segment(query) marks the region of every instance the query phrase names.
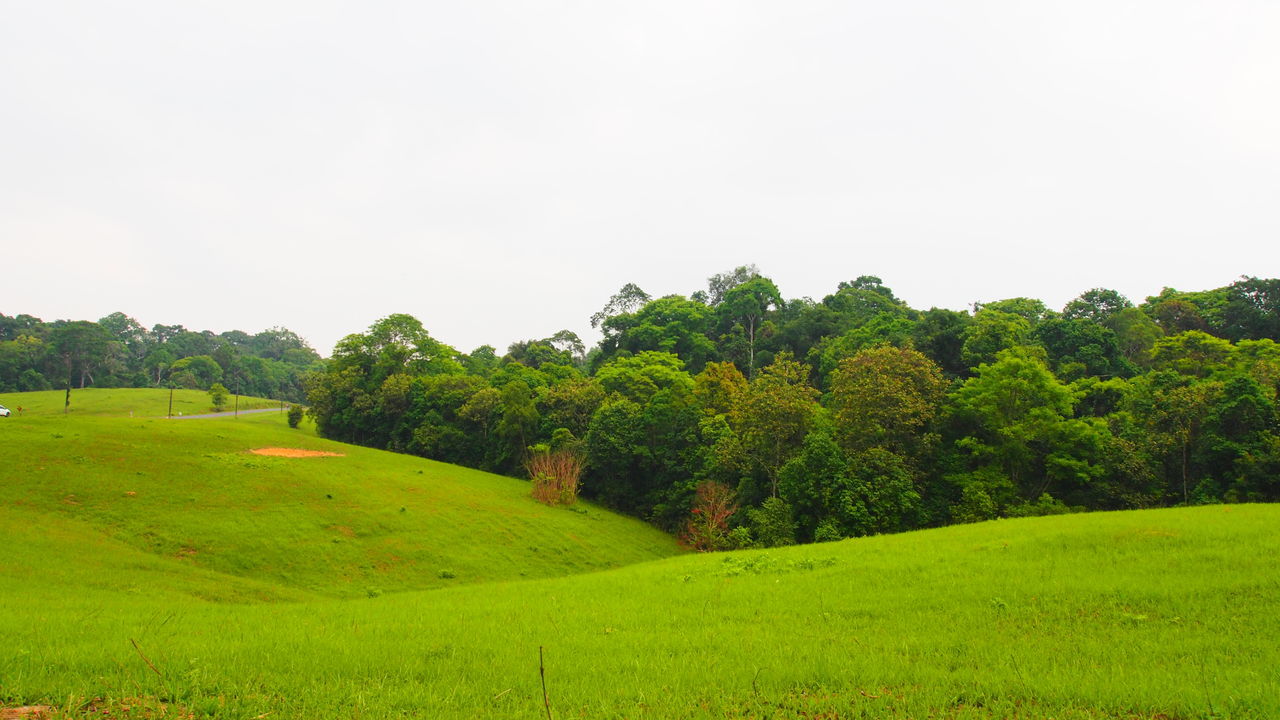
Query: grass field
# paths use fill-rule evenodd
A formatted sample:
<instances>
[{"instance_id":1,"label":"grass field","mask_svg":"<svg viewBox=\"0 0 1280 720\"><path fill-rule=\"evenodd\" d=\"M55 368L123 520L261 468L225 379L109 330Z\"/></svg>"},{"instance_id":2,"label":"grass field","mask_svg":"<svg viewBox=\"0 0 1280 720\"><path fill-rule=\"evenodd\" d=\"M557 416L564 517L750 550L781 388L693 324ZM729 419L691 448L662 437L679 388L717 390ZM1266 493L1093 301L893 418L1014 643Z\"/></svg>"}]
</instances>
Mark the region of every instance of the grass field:
<instances>
[{"instance_id":1,"label":"grass field","mask_svg":"<svg viewBox=\"0 0 1280 720\"><path fill-rule=\"evenodd\" d=\"M31 408L20 416L0 419L0 508L29 517L28 534L57 519L70 522L146 553L192 566L321 596L349 597L525 577L550 577L603 569L673 555L679 549L670 537L642 523L582 503L571 509L545 507L529 499L527 483L432 461L325 441L308 428L290 429L281 413L180 421L149 417L165 411L167 391L131 391L81 392L83 414L61 415L61 397L50 408L51 393L35 393L6 402ZM283 447L342 453L341 457L284 458L253 455L251 448ZM135 416L108 410L119 396ZM56 566L61 559L32 556L39 566Z\"/></svg>"},{"instance_id":2,"label":"grass field","mask_svg":"<svg viewBox=\"0 0 1280 720\"><path fill-rule=\"evenodd\" d=\"M546 559L551 541L509 543L512 510L526 487L516 481L325 442L270 415L182 422L27 417L28 425L0 425L0 706L53 705L55 716L228 718L547 717L539 672L540 647L553 718L1280 718L1280 506L1236 505L1012 520L770 551L688 555L645 561L643 552L611 561L634 564L604 572L564 575L602 566L586 555L606 551L564 545L558 565L527 570L548 577L521 581L517 566ZM445 522L420 535L397 521L424 516L431 503L398 509L406 496L445 486L487 487L493 498L458 504L437 515L474 517L465 529ZM335 449L348 455L306 461L348 463L343 472L299 470L298 461L237 468L253 443ZM650 558L672 553L666 539L593 508L585 515L532 505L530 512L600 528L617 526L616 540L650 544ZM449 528L468 533L469 556L488 559L441 579L433 553ZM387 536L420 543L420 555L402 555L400 570L373 576L355 556L368 558ZM329 528L339 522L367 530L333 543ZM363 591L377 577L384 590L438 588L378 595ZM37 473L13 473L38 455L45 469ZM497 558L523 553L508 566Z\"/></svg>"},{"instance_id":3,"label":"grass field","mask_svg":"<svg viewBox=\"0 0 1280 720\"><path fill-rule=\"evenodd\" d=\"M168 417L170 409L170 394L169 390L107 389L72 389L71 402L66 408L68 416L133 417ZM42 417L64 414L65 392L59 391L8 393L0 396L0 403L16 413L13 417ZM214 412L209 394L205 391L185 390L172 391L172 415L179 416L202 414ZM241 396L238 401L240 410L281 407L281 401ZM232 395L223 411L233 411L236 400ZM21 416L17 414L17 408L22 408Z\"/></svg>"}]
</instances>

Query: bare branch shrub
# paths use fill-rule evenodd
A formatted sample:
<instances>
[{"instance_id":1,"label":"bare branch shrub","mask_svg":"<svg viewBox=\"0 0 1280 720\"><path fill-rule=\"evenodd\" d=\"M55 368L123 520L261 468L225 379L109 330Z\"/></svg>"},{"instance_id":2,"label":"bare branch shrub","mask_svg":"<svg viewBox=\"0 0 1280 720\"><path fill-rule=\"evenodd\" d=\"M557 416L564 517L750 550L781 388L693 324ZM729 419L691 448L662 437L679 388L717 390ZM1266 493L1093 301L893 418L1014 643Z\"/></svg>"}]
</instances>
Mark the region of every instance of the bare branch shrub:
<instances>
[{"instance_id":1,"label":"bare branch shrub","mask_svg":"<svg viewBox=\"0 0 1280 720\"><path fill-rule=\"evenodd\" d=\"M533 452L525 463L525 468L529 475L532 486L531 494L533 498L547 505L570 505L576 502L583 463L581 455L569 450L562 450Z\"/></svg>"},{"instance_id":2,"label":"bare branch shrub","mask_svg":"<svg viewBox=\"0 0 1280 720\"><path fill-rule=\"evenodd\" d=\"M734 491L726 485L712 481L705 481L697 485L693 509L680 540L696 550L705 552L726 549L732 544L729 536L728 521L738 510Z\"/></svg>"}]
</instances>

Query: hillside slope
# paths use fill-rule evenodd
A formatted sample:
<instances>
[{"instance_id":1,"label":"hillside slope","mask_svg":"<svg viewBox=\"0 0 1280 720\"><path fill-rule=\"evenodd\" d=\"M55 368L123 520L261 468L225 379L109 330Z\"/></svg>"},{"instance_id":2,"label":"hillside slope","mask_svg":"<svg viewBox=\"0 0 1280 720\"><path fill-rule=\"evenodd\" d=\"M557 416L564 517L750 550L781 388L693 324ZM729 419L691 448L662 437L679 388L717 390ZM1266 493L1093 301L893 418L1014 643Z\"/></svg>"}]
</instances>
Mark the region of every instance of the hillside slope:
<instances>
[{"instance_id":1,"label":"hillside slope","mask_svg":"<svg viewBox=\"0 0 1280 720\"><path fill-rule=\"evenodd\" d=\"M1053 718L1057 720L1229 718L1255 720L1280 716L1280 571L1280 506L1243 505L1066 516L995 522L777 550L684 556L568 578L498 583L358 600L233 604L137 590L159 574L158 567L118 568L91 588L76 584L78 575L95 576L92 562L45 578L22 577L22 592L0 592L0 628L8 653L0 658L0 704L49 703L72 709L72 717L168 701L199 716L296 718L399 717L487 718L544 717L539 651L555 718ZM15 558L0 546L0 587L15 587ZM42 538L49 563L60 564L74 550Z\"/></svg>"},{"instance_id":2,"label":"hillside slope","mask_svg":"<svg viewBox=\"0 0 1280 720\"><path fill-rule=\"evenodd\" d=\"M95 533L137 550L205 570L268 584L296 593L348 597L495 580L557 576L615 567L678 553L672 538L642 523L583 503L568 509L542 506L528 497L528 483L432 461L326 441L309 430L288 428L281 413L207 419L166 420L168 391L154 390L74 391L72 413L63 416L61 393L31 393L5 396L8 407L24 406L23 415L0 419L0 507L15 519L1 524L0 538L28 534L50 524ZM325 457L267 457L249 452L268 446L336 453ZM187 414L208 410L199 397L186 397ZM270 405L271 401L246 401L241 405Z\"/></svg>"}]
</instances>

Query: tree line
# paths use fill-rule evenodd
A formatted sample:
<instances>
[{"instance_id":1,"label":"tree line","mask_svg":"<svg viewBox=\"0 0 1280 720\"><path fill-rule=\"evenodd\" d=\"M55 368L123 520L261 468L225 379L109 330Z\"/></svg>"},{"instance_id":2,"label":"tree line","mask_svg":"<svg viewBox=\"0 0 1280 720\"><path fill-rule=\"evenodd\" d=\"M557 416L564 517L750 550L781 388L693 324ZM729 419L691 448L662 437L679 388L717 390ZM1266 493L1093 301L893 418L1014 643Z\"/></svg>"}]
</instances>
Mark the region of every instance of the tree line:
<instances>
[{"instance_id":1,"label":"tree line","mask_svg":"<svg viewBox=\"0 0 1280 720\"><path fill-rule=\"evenodd\" d=\"M710 548L817 541L998 517L1195 503L1280 500L1280 345L1280 280L1249 278L1203 293L1167 289L1137 305L1113 289L1089 289L1057 312L1034 298L1010 298L961 311L911 308L874 276L858 277L820 300L787 298L752 265L711 277L705 290L655 299L629 283L591 318L604 337L589 353L573 332L512 344L501 357L490 345L464 354L438 341L411 315L392 315L341 341L322 371L307 376L309 408L323 436L513 475L533 452L570 452L584 460L582 494L673 531L683 530L692 545Z\"/></svg>"},{"instance_id":2,"label":"tree line","mask_svg":"<svg viewBox=\"0 0 1280 720\"><path fill-rule=\"evenodd\" d=\"M303 377L306 372L319 369L320 357L300 336L284 328L272 328L253 335L236 330L215 334L210 331L191 331L181 325L155 325L149 330L124 313L115 312L95 322L60 320L49 322L22 313L12 317L0 313L0 392L14 392L93 387L171 387L207 390L218 382L240 394L302 402L304 398Z\"/></svg>"}]
</instances>

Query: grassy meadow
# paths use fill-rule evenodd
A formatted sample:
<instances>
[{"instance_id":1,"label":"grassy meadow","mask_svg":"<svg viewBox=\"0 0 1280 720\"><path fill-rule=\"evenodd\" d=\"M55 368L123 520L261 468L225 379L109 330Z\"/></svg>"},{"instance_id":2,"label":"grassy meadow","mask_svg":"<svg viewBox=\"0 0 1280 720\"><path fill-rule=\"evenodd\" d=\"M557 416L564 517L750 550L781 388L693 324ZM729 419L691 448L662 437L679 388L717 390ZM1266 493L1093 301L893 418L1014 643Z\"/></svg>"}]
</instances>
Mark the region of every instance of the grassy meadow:
<instances>
[{"instance_id":1,"label":"grassy meadow","mask_svg":"<svg viewBox=\"0 0 1280 720\"><path fill-rule=\"evenodd\" d=\"M47 705L60 717L382 718L546 718L538 658L542 649L551 715L556 718L1280 718L1280 506L1219 506L1010 520L783 549L679 556L672 540L641 524L590 506L547 509L527 499L527 484L429 461L327 442L273 414L179 422L139 418L152 399L135 399L135 417L108 410L64 416L33 409L0 426L0 706ZM345 452L343 457L269 458L245 452L264 445Z\"/></svg>"}]
</instances>

